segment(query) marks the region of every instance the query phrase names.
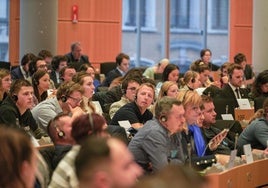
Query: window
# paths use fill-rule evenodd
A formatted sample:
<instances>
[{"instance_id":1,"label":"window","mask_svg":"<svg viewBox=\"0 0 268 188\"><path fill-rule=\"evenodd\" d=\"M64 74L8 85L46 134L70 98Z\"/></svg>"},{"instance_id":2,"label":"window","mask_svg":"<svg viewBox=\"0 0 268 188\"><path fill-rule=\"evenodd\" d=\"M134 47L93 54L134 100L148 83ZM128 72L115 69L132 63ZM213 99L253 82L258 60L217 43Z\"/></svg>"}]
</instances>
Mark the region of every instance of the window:
<instances>
[{"instance_id":1,"label":"window","mask_svg":"<svg viewBox=\"0 0 268 188\"><path fill-rule=\"evenodd\" d=\"M172 0L171 3L171 13L170 24L171 28L190 28L190 1L181 0L183 1Z\"/></svg>"},{"instance_id":2,"label":"window","mask_svg":"<svg viewBox=\"0 0 268 188\"><path fill-rule=\"evenodd\" d=\"M140 15L140 24L142 29L145 30L154 30L155 24L155 0L140 0L140 9L139 7ZM136 17L137 9L136 5L137 1L135 0L123 0L123 17L122 21L123 26L123 30L132 30L134 31L136 27Z\"/></svg>"},{"instance_id":3,"label":"window","mask_svg":"<svg viewBox=\"0 0 268 188\"><path fill-rule=\"evenodd\" d=\"M189 32L200 29L200 1L198 0L171 0L170 9L170 25L171 31L181 30L185 30L185 29Z\"/></svg>"},{"instance_id":4,"label":"window","mask_svg":"<svg viewBox=\"0 0 268 188\"><path fill-rule=\"evenodd\" d=\"M8 47L9 39L8 24L9 16L8 18L9 12L9 1L7 0L0 0L0 61L8 61Z\"/></svg>"},{"instance_id":5,"label":"window","mask_svg":"<svg viewBox=\"0 0 268 188\"><path fill-rule=\"evenodd\" d=\"M209 18L208 25L208 30L225 31L227 32L228 28L228 19L229 5L229 1L227 0L210 0L209 2L209 6L208 11L209 9L209 13L208 20Z\"/></svg>"}]
</instances>

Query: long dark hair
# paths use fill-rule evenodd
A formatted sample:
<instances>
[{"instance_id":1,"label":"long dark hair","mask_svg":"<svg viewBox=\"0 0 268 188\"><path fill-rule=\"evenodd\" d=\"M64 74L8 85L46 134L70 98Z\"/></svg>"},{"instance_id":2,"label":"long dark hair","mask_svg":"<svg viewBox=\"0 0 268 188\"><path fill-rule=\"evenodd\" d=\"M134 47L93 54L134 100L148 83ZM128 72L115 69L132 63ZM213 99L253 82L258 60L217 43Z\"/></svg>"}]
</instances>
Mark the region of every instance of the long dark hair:
<instances>
[{"instance_id":1,"label":"long dark hair","mask_svg":"<svg viewBox=\"0 0 268 188\"><path fill-rule=\"evenodd\" d=\"M169 75L172 71L178 69L176 70L180 70L178 66L174 64L168 64L165 68L163 72L162 79L163 82L168 81L168 77Z\"/></svg>"},{"instance_id":2,"label":"long dark hair","mask_svg":"<svg viewBox=\"0 0 268 188\"><path fill-rule=\"evenodd\" d=\"M39 81L44 75L49 74L45 71L43 70L39 70L33 74L32 79L32 85L34 90L34 94L38 101L39 102L40 102L46 99L47 97L48 96L46 91L42 93L39 93L38 89Z\"/></svg>"}]
</instances>

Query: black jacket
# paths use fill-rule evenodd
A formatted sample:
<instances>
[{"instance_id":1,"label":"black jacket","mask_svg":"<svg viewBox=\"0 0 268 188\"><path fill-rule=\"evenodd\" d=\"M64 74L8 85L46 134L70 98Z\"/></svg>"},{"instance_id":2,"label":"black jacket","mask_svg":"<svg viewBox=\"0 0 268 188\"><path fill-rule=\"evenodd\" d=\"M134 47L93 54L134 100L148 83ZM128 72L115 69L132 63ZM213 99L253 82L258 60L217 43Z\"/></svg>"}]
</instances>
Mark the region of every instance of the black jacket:
<instances>
[{"instance_id":1,"label":"black jacket","mask_svg":"<svg viewBox=\"0 0 268 188\"><path fill-rule=\"evenodd\" d=\"M42 137L42 136L46 136L46 133L39 128L34 119L30 110L31 109L26 110L24 114L20 114L19 110L12 98L8 96L2 103L0 107L0 122L1 126L5 125L6 126L11 126L15 127L19 126L25 130L27 131L31 131L33 133L34 137L38 139ZM16 121L18 120L19 122Z\"/></svg>"}]
</instances>

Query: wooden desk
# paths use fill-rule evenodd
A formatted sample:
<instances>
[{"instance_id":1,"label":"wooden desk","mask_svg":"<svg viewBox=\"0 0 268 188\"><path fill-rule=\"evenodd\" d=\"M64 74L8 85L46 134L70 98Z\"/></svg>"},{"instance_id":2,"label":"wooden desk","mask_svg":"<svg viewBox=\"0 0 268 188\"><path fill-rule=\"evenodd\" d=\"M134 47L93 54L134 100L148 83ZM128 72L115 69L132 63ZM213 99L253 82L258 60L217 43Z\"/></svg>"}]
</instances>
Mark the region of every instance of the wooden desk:
<instances>
[{"instance_id":1,"label":"wooden desk","mask_svg":"<svg viewBox=\"0 0 268 188\"><path fill-rule=\"evenodd\" d=\"M250 188L267 185L268 183L268 177L266 173L268 168L268 159L264 159L262 160L256 161L250 164L247 164L235 167L232 169L219 173L211 174L207 175L208 178L210 182L210 187L213 188Z\"/></svg>"}]
</instances>

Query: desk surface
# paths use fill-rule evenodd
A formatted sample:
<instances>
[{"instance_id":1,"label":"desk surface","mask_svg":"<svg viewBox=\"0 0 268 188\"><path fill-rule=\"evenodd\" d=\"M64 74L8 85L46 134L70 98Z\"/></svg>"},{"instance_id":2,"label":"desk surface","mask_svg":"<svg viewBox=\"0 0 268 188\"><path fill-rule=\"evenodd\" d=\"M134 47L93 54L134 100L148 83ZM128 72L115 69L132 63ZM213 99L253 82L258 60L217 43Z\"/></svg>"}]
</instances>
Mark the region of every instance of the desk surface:
<instances>
[{"instance_id":1,"label":"desk surface","mask_svg":"<svg viewBox=\"0 0 268 188\"><path fill-rule=\"evenodd\" d=\"M266 185L268 184L268 176L266 172L267 172L268 166L268 159L264 159L262 160L254 161L254 162L250 164L246 164L239 166L233 168L229 170L223 172L212 174L207 175L208 178L210 182L210 187L213 188L249 188L261 186Z\"/></svg>"}]
</instances>

